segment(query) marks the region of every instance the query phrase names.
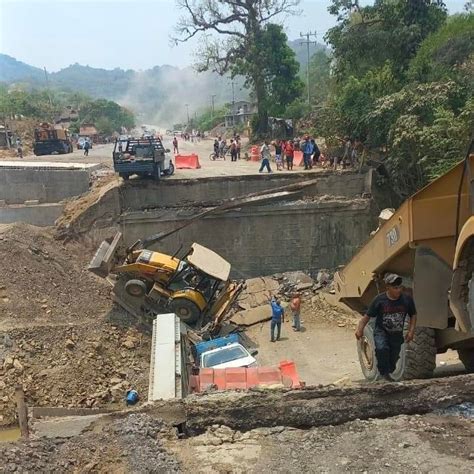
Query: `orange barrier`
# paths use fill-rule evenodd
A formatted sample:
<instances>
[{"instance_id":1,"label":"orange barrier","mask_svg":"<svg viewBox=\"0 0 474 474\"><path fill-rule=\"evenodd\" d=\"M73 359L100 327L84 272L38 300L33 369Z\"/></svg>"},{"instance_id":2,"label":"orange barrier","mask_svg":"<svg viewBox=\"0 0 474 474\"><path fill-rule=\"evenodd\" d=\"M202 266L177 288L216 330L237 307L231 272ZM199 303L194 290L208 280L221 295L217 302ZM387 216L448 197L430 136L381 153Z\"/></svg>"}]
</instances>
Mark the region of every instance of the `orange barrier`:
<instances>
[{"instance_id":1,"label":"orange barrier","mask_svg":"<svg viewBox=\"0 0 474 474\"><path fill-rule=\"evenodd\" d=\"M303 152L301 151L295 151L294 154L293 166L302 166L304 165L303 156Z\"/></svg>"},{"instance_id":2,"label":"orange barrier","mask_svg":"<svg viewBox=\"0 0 474 474\"><path fill-rule=\"evenodd\" d=\"M260 151L258 146L253 146L251 149L251 161L260 161Z\"/></svg>"},{"instance_id":3,"label":"orange barrier","mask_svg":"<svg viewBox=\"0 0 474 474\"><path fill-rule=\"evenodd\" d=\"M175 155L175 167L178 169L197 169L201 168L198 155L194 154L188 155L183 155L177 154L179 155Z\"/></svg>"},{"instance_id":4,"label":"orange barrier","mask_svg":"<svg viewBox=\"0 0 474 474\"><path fill-rule=\"evenodd\" d=\"M239 368L216 369L208 368L201 368L198 375L192 375L190 382L191 392L202 392L212 386L220 390L245 389L257 386L282 386L294 388L299 388L305 385L300 381L297 373L295 363L291 361L281 361L279 367L261 367Z\"/></svg>"}]
</instances>

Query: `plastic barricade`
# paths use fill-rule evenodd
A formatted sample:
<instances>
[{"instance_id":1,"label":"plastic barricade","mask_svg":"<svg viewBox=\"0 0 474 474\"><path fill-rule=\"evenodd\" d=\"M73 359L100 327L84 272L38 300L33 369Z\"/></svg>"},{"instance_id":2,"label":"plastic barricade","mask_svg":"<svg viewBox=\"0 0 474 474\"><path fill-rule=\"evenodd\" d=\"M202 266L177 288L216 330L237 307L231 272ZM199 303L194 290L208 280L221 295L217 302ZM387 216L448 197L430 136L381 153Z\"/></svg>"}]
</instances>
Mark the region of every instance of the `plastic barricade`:
<instances>
[{"instance_id":1,"label":"plastic barricade","mask_svg":"<svg viewBox=\"0 0 474 474\"><path fill-rule=\"evenodd\" d=\"M198 155L194 154L188 155L181 155L179 154L175 156L175 167L178 169L197 169L201 168Z\"/></svg>"},{"instance_id":2,"label":"plastic barricade","mask_svg":"<svg viewBox=\"0 0 474 474\"><path fill-rule=\"evenodd\" d=\"M301 151L295 151L294 154L293 166L302 166L304 165L303 156L303 152Z\"/></svg>"},{"instance_id":3,"label":"plastic barricade","mask_svg":"<svg viewBox=\"0 0 474 474\"><path fill-rule=\"evenodd\" d=\"M260 161L260 151L258 146L253 146L251 149L251 161Z\"/></svg>"}]
</instances>

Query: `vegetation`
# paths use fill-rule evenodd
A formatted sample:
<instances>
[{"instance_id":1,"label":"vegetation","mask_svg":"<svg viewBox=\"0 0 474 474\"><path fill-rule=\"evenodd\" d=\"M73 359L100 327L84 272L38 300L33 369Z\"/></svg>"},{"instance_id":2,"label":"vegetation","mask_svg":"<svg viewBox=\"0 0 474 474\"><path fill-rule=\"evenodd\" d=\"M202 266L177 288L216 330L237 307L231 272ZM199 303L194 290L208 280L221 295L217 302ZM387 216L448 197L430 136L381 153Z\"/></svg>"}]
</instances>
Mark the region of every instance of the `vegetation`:
<instances>
[{"instance_id":1,"label":"vegetation","mask_svg":"<svg viewBox=\"0 0 474 474\"><path fill-rule=\"evenodd\" d=\"M61 115L67 105L79 111L79 119L71 127L71 131L77 132L81 123L94 123L99 133L109 135L115 132L120 133L122 127L129 129L135 127L135 122L133 113L114 102L103 99L94 100L81 93L68 93L63 91L31 90L23 90L19 88L12 88L2 85L0 89L0 118L11 118L17 116L23 116L33 118L39 121L45 121L52 122Z\"/></svg>"},{"instance_id":2,"label":"vegetation","mask_svg":"<svg viewBox=\"0 0 474 474\"><path fill-rule=\"evenodd\" d=\"M178 0L178 5L186 12L177 26L177 41L185 42L198 35L203 38L203 46L198 55L202 59L197 65L198 71L213 71L222 75L228 73L234 77L242 74L246 80L246 85L252 92L257 105L257 113L252 125L254 134L261 136L268 132L268 117L272 114L280 116L290 104L297 100L302 91L303 86L298 76L299 68L294 52L288 45L286 36L281 26L272 24L271 20L278 15L293 12L293 8L298 4L299 0L256 0L252 2L241 0L225 0L218 2L214 0Z\"/></svg>"},{"instance_id":3,"label":"vegetation","mask_svg":"<svg viewBox=\"0 0 474 474\"><path fill-rule=\"evenodd\" d=\"M474 106L472 93L474 84L474 14L465 14L448 17L443 2L426 0L375 0L372 5L362 7L350 0L333 0L329 11L338 17L338 24L328 32L326 39L332 47L331 70L321 57L313 58L310 71L318 82L314 104L322 108L314 125L314 132L334 142L339 142L345 136L362 139L367 150L384 160L393 184L402 196L408 196L432 179L443 173L464 155L474 123Z\"/></svg>"}]
</instances>

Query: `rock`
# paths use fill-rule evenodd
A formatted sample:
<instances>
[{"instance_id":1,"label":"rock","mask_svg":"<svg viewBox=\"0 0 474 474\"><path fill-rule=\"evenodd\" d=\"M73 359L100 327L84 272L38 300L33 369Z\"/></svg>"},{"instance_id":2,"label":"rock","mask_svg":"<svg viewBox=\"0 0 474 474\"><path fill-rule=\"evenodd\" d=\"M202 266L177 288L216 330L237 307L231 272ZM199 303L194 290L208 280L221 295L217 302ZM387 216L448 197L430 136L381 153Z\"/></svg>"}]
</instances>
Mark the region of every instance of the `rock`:
<instances>
[{"instance_id":1,"label":"rock","mask_svg":"<svg viewBox=\"0 0 474 474\"><path fill-rule=\"evenodd\" d=\"M75 343L71 339L67 339L65 343L66 348L69 349L73 349L75 347Z\"/></svg>"},{"instance_id":2,"label":"rock","mask_svg":"<svg viewBox=\"0 0 474 474\"><path fill-rule=\"evenodd\" d=\"M398 446L400 448L407 448L413 446L410 443L406 442L401 442L403 443L399 443Z\"/></svg>"},{"instance_id":3,"label":"rock","mask_svg":"<svg viewBox=\"0 0 474 474\"><path fill-rule=\"evenodd\" d=\"M2 390L6 388L6 383L4 381L0 380L0 390Z\"/></svg>"},{"instance_id":4,"label":"rock","mask_svg":"<svg viewBox=\"0 0 474 474\"><path fill-rule=\"evenodd\" d=\"M296 285L296 289L297 291L301 291L306 290L312 287L313 285L312 281L311 283L300 283Z\"/></svg>"},{"instance_id":5,"label":"rock","mask_svg":"<svg viewBox=\"0 0 474 474\"><path fill-rule=\"evenodd\" d=\"M23 366L18 359L14 359L13 366L14 369L19 372L23 372Z\"/></svg>"},{"instance_id":6,"label":"rock","mask_svg":"<svg viewBox=\"0 0 474 474\"><path fill-rule=\"evenodd\" d=\"M14 361L13 358L9 357L6 357L4 361L4 362L3 366L5 370L9 370L9 369L13 368Z\"/></svg>"},{"instance_id":7,"label":"rock","mask_svg":"<svg viewBox=\"0 0 474 474\"><path fill-rule=\"evenodd\" d=\"M122 346L127 348L128 349L133 349L136 347L136 343L134 338L127 338L126 340L122 342Z\"/></svg>"}]
</instances>

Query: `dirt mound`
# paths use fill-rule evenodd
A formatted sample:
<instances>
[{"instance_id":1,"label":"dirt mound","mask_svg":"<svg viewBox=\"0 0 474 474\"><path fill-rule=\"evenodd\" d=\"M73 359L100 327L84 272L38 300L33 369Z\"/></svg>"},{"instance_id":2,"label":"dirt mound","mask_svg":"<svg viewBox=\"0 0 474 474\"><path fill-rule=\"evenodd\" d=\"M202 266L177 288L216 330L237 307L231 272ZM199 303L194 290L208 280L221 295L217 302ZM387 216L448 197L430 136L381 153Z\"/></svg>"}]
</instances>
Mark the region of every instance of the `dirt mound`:
<instances>
[{"instance_id":1,"label":"dirt mound","mask_svg":"<svg viewBox=\"0 0 474 474\"><path fill-rule=\"evenodd\" d=\"M13 321L18 324L57 320L63 323L92 318L102 314L110 305L110 285L89 273L85 267L92 253L77 245L66 245L55 240L50 230L24 224L0 225L0 259L2 263L2 271L0 275L0 328Z\"/></svg>"},{"instance_id":2,"label":"dirt mound","mask_svg":"<svg viewBox=\"0 0 474 474\"><path fill-rule=\"evenodd\" d=\"M14 390L15 384L23 384L29 406L104 407L122 406L126 391L131 388L136 389L143 400L147 398L150 340L149 335L140 333L133 328L111 324L106 316L95 321L80 325L50 326L37 326L25 329L16 329L0 335L0 411L1 415L0 424L11 424L15 418Z\"/></svg>"}]
</instances>

